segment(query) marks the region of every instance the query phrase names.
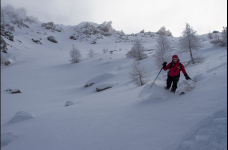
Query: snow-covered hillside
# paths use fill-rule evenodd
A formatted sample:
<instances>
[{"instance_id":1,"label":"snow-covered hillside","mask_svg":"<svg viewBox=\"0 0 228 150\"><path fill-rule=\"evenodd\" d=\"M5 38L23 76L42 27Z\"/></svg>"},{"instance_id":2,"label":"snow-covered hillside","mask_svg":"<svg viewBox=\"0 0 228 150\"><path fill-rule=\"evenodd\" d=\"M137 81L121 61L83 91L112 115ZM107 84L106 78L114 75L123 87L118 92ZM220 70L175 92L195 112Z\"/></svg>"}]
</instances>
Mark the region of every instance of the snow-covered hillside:
<instances>
[{"instance_id":1,"label":"snow-covered hillside","mask_svg":"<svg viewBox=\"0 0 228 150\"><path fill-rule=\"evenodd\" d=\"M30 22L26 22L27 16L21 16L14 24L9 12L1 16L5 18L0 30L7 33L1 35L7 48L4 53L1 44L1 54L5 62L9 62L9 64L1 66L1 150L60 150L64 149L89 150L227 150L227 49L220 47L215 47L207 40L207 35L202 35L204 39L203 47L197 53L205 58L203 63L186 65L186 70L190 77L196 81L190 89L186 90L185 79L182 73L178 85L178 91L185 90L186 94L182 95L173 94L163 88L166 83L167 72L163 71L151 89L150 87L160 70L155 64L153 55L156 43L156 33L149 32L130 35L125 35L123 31L116 31L111 25L111 21L100 24L84 22L76 26L67 26L51 23L42 23L30 16ZM131 48L136 37L142 39L148 58L139 61L151 71L150 81L144 86L136 86L129 76L133 60L132 58L126 58L126 54ZM172 48L167 51L172 55L177 54L183 64L191 59L188 53L179 54L177 48L180 38L169 36ZM70 53L73 44L82 52L82 59L80 63L70 63ZM87 54L91 48L96 52L95 56L90 58ZM52 36L59 42L55 43L48 40L48 36ZM97 88L104 88L111 87L106 90L97 92ZM103 53L103 48L108 49L109 53ZM19 90L22 93L10 94ZM20 27L17 23L25 25Z\"/></svg>"}]
</instances>

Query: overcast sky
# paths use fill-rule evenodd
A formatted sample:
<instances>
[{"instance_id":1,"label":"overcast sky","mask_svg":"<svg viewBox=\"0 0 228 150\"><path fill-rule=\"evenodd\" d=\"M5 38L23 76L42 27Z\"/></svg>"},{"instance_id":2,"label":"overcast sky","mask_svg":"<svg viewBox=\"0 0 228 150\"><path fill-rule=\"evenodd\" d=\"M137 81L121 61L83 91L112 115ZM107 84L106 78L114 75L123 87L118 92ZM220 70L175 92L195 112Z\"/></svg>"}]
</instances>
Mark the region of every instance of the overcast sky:
<instances>
[{"instance_id":1,"label":"overcast sky","mask_svg":"<svg viewBox=\"0 0 228 150\"><path fill-rule=\"evenodd\" d=\"M165 26L167 30L171 31L175 37L180 36L182 31L185 26L185 23L189 23L198 34L205 34L214 30L221 31L223 26L227 26L227 0L1 0L1 7L5 6L8 4L12 5L15 9L23 7L27 9L27 15L37 17L42 22L47 22L52 21L57 24L72 25L76 25L84 21L94 22L100 24L106 21L111 21L113 22L112 26L117 30L123 30L126 34L137 33L144 29L147 33L149 31L154 32L158 31L163 26Z\"/></svg>"}]
</instances>

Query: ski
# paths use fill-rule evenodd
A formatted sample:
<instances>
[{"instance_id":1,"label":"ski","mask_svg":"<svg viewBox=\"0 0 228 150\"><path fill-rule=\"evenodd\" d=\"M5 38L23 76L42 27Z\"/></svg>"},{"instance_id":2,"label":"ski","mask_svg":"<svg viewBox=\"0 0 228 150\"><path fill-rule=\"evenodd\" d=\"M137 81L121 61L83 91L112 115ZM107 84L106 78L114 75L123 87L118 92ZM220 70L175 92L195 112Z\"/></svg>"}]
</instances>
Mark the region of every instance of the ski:
<instances>
[{"instance_id":1,"label":"ski","mask_svg":"<svg viewBox=\"0 0 228 150\"><path fill-rule=\"evenodd\" d=\"M185 92L182 92L178 95L182 95L186 93Z\"/></svg>"}]
</instances>

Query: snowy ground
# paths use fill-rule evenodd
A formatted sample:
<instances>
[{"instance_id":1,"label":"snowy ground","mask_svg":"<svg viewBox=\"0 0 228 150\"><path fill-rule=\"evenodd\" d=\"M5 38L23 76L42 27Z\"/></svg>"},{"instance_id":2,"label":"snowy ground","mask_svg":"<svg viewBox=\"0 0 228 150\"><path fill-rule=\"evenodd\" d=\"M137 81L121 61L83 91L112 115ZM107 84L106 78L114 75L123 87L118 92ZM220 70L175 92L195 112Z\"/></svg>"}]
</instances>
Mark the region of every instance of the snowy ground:
<instances>
[{"instance_id":1,"label":"snowy ground","mask_svg":"<svg viewBox=\"0 0 228 150\"><path fill-rule=\"evenodd\" d=\"M57 33L47 32L47 35L36 33L37 26L33 26L33 32L29 29L22 29L15 32L15 38L23 42L4 40L13 47L8 47L12 65L1 67L1 150L59 150L66 149L89 150L226 150L227 144L227 50L219 47L213 47L208 41L204 41L204 47L197 52L205 57L204 63L186 66L186 70L190 77L196 81L195 88L183 95L176 95L164 90L166 72L162 72L152 88L149 88L159 71L154 62L153 51L147 51L149 57L139 62L151 70L150 82L142 87L136 87L129 77L133 59L126 58L125 54L132 46L131 42L115 43L115 37L106 37L102 40L98 40L97 44L93 45L86 41L81 42L68 39L72 32L67 26L64 33ZM69 53L74 43L83 54L82 62L78 64L71 64L69 60ZM154 38L144 38L146 49L154 49L156 43ZM173 55L177 53L178 38L171 38L172 49L168 52ZM52 43L45 38L53 34L58 38L59 44ZM109 84L114 87L104 91L96 92L96 88ZM91 59L86 55L91 47L98 54ZM179 91L184 89L184 77L182 73L179 84ZM179 54L181 62L189 60L189 54ZM42 38L42 46L32 42L31 38ZM10 89L20 89L22 93L11 94L5 90ZM101 53L104 47L114 51L114 53ZM91 81L96 82L91 87L84 86ZM68 100L71 105L66 108L65 104Z\"/></svg>"}]
</instances>

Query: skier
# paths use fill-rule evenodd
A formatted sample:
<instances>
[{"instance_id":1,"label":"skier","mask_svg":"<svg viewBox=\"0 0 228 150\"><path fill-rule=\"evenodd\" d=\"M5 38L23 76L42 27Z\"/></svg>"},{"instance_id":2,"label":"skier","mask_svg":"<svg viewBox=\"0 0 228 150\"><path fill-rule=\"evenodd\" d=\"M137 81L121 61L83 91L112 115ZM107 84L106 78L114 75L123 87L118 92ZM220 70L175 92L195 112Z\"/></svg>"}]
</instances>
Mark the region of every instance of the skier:
<instances>
[{"instance_id":1,"label":"skier","mask_svg":"<svg viewBox=\"0 0 228 150\"><path fill-rule=\"evenodd\" d=\"M177 84L179 80L180 74L180 72L181 70L184 75L186 79L187 80L191 79L187 74L184 67L179 61L180 61L177 55L173 55L172 58L172 62L170 63L166 66L167 62L164 62L163 65L163 69L166 70L170 69L168 73L167 81L165 89L169 90L171 86L172 83L172 85L171 92L175 93L177 88Z\"/></svg>"}]
</instances>

